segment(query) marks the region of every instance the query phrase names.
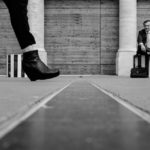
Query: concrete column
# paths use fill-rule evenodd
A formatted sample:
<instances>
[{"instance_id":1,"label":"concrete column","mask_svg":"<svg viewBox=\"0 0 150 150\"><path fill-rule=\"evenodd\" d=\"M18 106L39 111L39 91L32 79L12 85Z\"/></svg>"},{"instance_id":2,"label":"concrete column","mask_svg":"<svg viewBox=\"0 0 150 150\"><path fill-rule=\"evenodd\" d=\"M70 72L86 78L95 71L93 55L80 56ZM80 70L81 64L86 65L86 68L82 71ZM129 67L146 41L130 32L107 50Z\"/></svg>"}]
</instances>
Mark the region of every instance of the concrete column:
<instances>
[{"instance_id":1,"label":"concrete column","mask_svg":"<svg viewBox=\"0 0 150 150\"><path fill-rule=\"evenodd\" d=\"M47 54L44 47L44 0L29 0L28 7L28 14L30 29L31 33L34 35L36 42L36 47L39 51L40 58L43 59L41 60L47 64Z\"/></svg>"},{"instance_id":2,"label":"concrete column","mask_svg":"<svg viewBox=\"0 0 150 150\"><path fill-rule=\"evenodd\" d=\"M116 63L116 69L117 75L122 76L128 76L130 75L130 71L133 66L133 55L135 55L137 48L137 10L137 0L120 0L119 9L119 49L117 54Z\"/></svg>"}]
</instances>

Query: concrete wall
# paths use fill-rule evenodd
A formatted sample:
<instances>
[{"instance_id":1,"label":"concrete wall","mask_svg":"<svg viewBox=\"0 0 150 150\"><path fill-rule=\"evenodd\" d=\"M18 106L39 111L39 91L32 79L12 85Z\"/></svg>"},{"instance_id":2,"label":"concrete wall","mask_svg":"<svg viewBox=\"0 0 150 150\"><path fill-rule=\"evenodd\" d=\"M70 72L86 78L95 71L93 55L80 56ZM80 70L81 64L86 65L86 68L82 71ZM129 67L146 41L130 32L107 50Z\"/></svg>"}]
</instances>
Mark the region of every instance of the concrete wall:
<instances>
[{"instance_id":1,"label":"concrete wall","mask_svg":"<svg viewBox=\"0 0 150 150\"><path fill-rule=\"evenodd\" d=\"M48 53L48 59L49 65L56 65L66 74L115 74L115 64L116 52L118 48L118 1L106 0L82 0L78 1L74 0L67 1L53 0L50 1L46 0L45 3L46 8L45 9L45 36L46 38L45 43L45 47Z\"/></svg>"},{"instance_id":2,"label":"concrete wall","mask_svg":"<svg viewBox=\"0 0 150 150\"><path fill-rule=\"evenodd\" d=\"M116 72L115 68L116 54L119 47L119 0L101 0L101 20L100 29L101 35L100 39L101 55L100 60L101 70L101 74L115 74Z\"/></svg>"},{"instance_id":3,"label":"concrete wall","mask_svg":"<svg viewBox=\"0 0 150 150\"><path fill-rule=\"evenodd\" d=\"M143 21L149 19L150 19L150 1L148 0L138 0L137 12L138 14L138 31L143 28Z\"/></svg>"},{"instance_id":4,"label":"concrete wall","mask_svg":"<svg viewBox=\"0 0 150 150\"><path fill-rule=\"evenodd\" d=\"M0 0L0 75L5 75L6 73L6 57L8 53L17 53L21 50L20 49L19 45L16 39L16 37L13 31L10 23L8 11L2 0Z\"/></svg>"},{"instance_id":5,"label":"concrete wall","mask_svg":"<svg viewBox=\"0 0 150 150\"><path fill-rule=\"evenodd\" d=\"M95 73L100 74L100 42L100 4L99 0L89 1L79 0L81 1L72 0L68 1L52 0L50 1L46 0L45 19L45 47L48 53L49 66L50 64L59 66L64 74L84 74Z\"/></svg>"}]
</instances>

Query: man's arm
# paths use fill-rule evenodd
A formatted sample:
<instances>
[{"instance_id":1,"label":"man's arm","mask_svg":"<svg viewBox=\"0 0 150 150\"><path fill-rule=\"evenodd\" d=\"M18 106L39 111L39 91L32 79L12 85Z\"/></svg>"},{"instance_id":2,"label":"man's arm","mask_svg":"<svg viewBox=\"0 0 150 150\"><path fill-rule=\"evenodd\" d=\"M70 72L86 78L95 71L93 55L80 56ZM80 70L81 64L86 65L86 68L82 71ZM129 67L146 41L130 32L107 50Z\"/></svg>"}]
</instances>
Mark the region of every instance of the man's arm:
<instances>
[{"instance_id":1,"label":"man's arm","mask_svg":"<svg viewBox=\"0 0 150 150\"><path fill-rule=\"evenodd\" d=\"M138 45L144 44L143 41L143 37L141 31L139 31L138 36L138 40L137 38Z\"/></svg>"},{"instance_id":2,"label":"man's arm","mask_svg":"<svg viewBox=\"0 0 150 150\"><path fill-rule=\"evenodd\" d=\"M139 45L142 51L146 51L146 48L143 42L144 40L143 41L143 36L142 31L139 31L137 42L138 42L138 47Z\"/></svg>"}]
</instances>

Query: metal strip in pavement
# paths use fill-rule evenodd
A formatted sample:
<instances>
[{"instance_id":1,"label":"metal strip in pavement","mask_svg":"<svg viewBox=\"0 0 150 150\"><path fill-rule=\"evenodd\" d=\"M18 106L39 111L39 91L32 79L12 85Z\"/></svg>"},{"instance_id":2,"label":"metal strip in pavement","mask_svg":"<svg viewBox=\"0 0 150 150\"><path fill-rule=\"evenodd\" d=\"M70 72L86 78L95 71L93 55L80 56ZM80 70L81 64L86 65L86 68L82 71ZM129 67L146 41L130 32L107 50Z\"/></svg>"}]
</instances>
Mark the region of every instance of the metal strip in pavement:
<instances>
[{"instance_id":1,"label":"metal strip in pavement","mask_svg":"<svg viewBox=\"0 0 150 150\"><path fill-rule=\"evenodd\" d=\"M94 83L90 82L89 83L91 84L99 90L103 92L104 93L109 96L120 104L124 106L124 107L128 109L134 113L147 122L150 123L150 114L147 113L141 110L130 104L126 102L122 99L117 96L116 96L112 93L106 90Z\"/></svg>"},{"instance_id":2,"label":"metal strip in pavement","mask_svg":"<svg viewBox=\"0 0 150 150\"><path fill-rule=\"evenodd\" d=\"M51 100L57 95L60 93L72 84L74 81L70 83L66 85L66 86L51 94L49 94L46 96L45 96L39 100L37 101L40 101L33 106L34 107L29 108L29 110L25 110L14 117L8 121L7 120L5 124L4 122L1 126L0 124L0 139L4 137L5 135L11 131L22 122L28 118L42 107L44 107L45 104Z\"/></svg>"}]
</instances>

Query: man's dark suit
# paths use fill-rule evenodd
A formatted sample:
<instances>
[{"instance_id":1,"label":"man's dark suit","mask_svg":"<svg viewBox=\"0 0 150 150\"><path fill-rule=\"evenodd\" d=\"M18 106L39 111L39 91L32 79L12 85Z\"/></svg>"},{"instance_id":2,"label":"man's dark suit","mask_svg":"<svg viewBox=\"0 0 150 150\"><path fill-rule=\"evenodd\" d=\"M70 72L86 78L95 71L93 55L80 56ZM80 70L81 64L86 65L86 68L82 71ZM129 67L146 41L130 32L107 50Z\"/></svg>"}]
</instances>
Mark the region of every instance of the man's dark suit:
<instances>
[{"instance_id":1,"label":"man's dark suit","mask_svg":"<svg viewBox=\"0 0 150 150\"><path fill-rule=\"evenodd\" d=\"M138 50L137 53L140 54L144 54L146 53L141 50L141 46L139 44L142 43L145 45L146 45L147 35L145 29L143 29L139 31L137 42L138 42Z\"/></svg>"},{"instance_id":2,"label":"man's dark suit","mask_svg":"<svg viewBox=\"0 0 150 150\"><path fill-rule=\"evenodd\" d=\"M30 32L29 26L28 22L27 11L28 0L3 0L6 5L8 8L10 15L11 23L17 38L22 49L23 49L30 45L35 44L35 40L33 36Z\"/></svg>"}]
</instances>

